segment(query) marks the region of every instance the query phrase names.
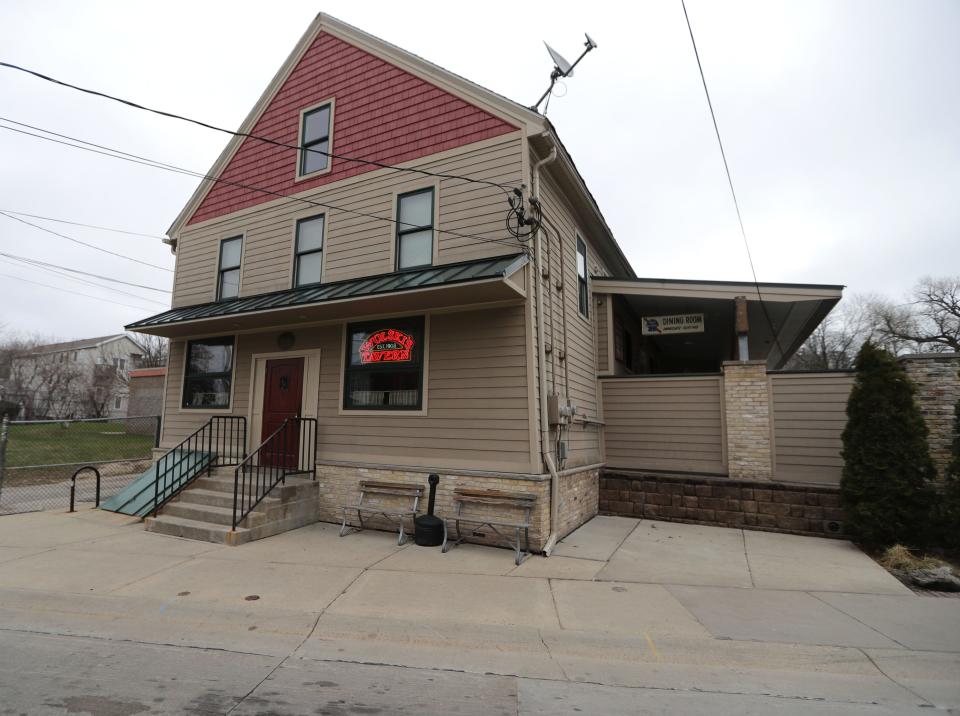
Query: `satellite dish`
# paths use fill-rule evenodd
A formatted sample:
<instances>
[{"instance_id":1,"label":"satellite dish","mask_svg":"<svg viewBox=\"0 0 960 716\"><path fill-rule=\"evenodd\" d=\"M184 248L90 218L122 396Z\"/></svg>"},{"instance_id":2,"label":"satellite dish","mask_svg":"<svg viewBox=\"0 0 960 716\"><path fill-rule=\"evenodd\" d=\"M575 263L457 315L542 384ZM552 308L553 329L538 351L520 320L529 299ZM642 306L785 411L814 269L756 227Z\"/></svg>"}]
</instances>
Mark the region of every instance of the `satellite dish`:
<instances>
[{"instance_id":1,"label":"satellite dish","mask_svg":"<svg viewBox=\"0 0 960 716\"><path fill-rule=\"evenodd\" d=\"M550 85L535 104L530 108L539 113L539 106L547 99L543 114L546 115L546 111L549 105L549 98L555 85L560 78L572 77L574 68L591 50L597 48L597 43L585 32L586 42L584 43L585 49L576 60L572 64L545 42L544 43L549 54L554 63L554 68L550 76Z\"/></svg>"},{"instance_id":2,"label":"satellite dish","mask_svg":"<svg viewBox=\"0 0 960 716\"><path fill-rule=\"evenodd\" d=\"M560 76L567 77L572 76L572 65L561 55L548 44L544 42L548 52L553 60L556 68L559 72Z\"/></svg>"}]
</instances>

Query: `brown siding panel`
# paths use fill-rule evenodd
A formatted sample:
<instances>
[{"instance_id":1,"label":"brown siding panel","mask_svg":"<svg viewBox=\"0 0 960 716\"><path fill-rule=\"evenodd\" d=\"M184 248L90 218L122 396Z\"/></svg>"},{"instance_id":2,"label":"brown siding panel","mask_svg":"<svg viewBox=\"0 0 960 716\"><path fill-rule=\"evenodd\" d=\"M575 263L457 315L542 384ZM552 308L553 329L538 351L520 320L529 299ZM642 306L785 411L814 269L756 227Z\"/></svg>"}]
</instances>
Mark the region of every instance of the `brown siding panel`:
<instances>
[{"instance_id":1,"label":"brown siding panel","mask_svg":"<svg viewBox=\"0 0 960 716\"><path fill-rule=\"evenodd\" d=\"M340 413L343 328L340 324L297 329L294 350L321 349L318 412L318 460L531 473L525 355L525 313L523 304L479 311L432 314L429 323L427 415ZM163 447L171 447L204 422L209 415L179 410L184 342L172 341ZM247 415L250 403L252 355L277 351L277 333L241 334L237 340L233 414Z\"/></svg>"},{"instance_id":2,"label":"brown siding panel","mask_svg":"<svg viewBox=\"0 0 960 716\"><path fill-rule=\"evenodd\" d=\"M841 455L841 435L846 423L846 403L855 378L852 373L771 374L772 402L772 414L774 422L775 456L775 476L776 480L829 484L839 484L843 465Z\"/></svg>"},{"instance_id":3,"label":"brown siding panel","mask_svg":"<svg viewBox=\"0 0 960 716\"><path fill-rule=\"evenodd\" d=\"M603 393L606 462L611 469L684 471L689 472L726 473L723 454L722 385L720 376L696 377L673 377L604 379L600 381Z\"/></svg>"}]
</instances>

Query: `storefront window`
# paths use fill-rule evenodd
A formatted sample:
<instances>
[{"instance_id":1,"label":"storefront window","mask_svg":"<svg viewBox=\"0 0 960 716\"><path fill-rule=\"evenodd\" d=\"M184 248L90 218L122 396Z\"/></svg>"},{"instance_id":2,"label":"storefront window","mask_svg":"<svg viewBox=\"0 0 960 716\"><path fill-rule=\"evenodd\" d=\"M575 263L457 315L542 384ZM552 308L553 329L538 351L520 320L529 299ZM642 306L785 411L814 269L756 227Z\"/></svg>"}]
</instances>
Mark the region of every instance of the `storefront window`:
<instances>
[{"instance_id":1,"label":"storefront window","mask_svg":"<svg viewBox=\"0 0 960 716\"><path fill-rule=\"evenodd\" d=\"M232 336L205 340L190 341L187 346L182 407L207 409L228 408L230 403L233 363L234 340Z\"/></svg>"},{"instance_id":2,"label":"storefront window","mask_svg":"<svg viewBox=\"0 0 960 716\"><path fill-rule=\"evenodd\" d=\"M422 406L424 319L418 318L397 319L348 325L347 338L348 351L345 367L343 409L371 410L420 410Z\"/></svg>"}]
</instances>

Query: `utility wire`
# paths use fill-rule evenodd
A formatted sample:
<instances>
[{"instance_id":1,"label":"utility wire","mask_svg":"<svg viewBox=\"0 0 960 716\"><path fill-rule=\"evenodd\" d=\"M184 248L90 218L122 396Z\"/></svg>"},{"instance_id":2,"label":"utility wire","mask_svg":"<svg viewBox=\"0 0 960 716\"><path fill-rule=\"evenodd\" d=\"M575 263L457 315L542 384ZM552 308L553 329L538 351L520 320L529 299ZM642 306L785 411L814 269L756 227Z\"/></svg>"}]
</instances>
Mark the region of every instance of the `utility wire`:
<instances>
[{"instance_id":1,"label":"utility wire","mask_svg":"<svg viewBox=\"0 0 960 716\"><path fill-rule=\"evenodd\" d=\"M690 20L684 0L681 3L702 82L711 117L736 213L743 241L745 247L759 302L781 356L785 356L778 334L775 328L764 301L754 264L742 217L731 174L718 126L717 120L696 43Z\"/></svg>"},{"instance_id":2,"label":"utility wire","mask_svg":"<svg viewBox=\"0 0 960 716\"><path fill-rule=\"evenodd\" d=\"M108 250L55 231L10 214L0 211L0 215L10 219L27 225L53 235L86 247L136 263L168 272L172 272L172 270L161 266L140 260L124 254Z\"/></svg>"},{"instance_id":3,"label":"utility wire","mask_svg":"<svg viewBox=\"0 0 960 716\"><path fill-rule=\"evenodd\" d=\"M0 255L14 260L69 272L124 285L132 287L164 293L171 293L170 290L129 282L114 278L54 264L35 259L14 255L0 251Z\"/></svg>"},{"instance_id":4,"label":"utility wire","mask_svg":"<svg viewBox=\"0 0 960 716\"><path fill-rule=\"evenodd\" d=\"M335 159L367 165L399 172L408 172L420 175L486 185L498 188L505 192L511 191L514 187L490 181L457 175L440 173L408 167L400 167L377 161L337 154L295 144L291 144L249 133L231 130L196 119L163 110L148 107L132 101L96 90L79 86L12 63L0 61L0 66L26 73L42 80L84 93L117 102L136 109L194 124L209 129L237 137L241 137L280 147L298 151L308 151Z\"/></svg>"},{"instance_id":5,"label":"utility wire","mask_svg":"<svg viewBox=\"0 0 960 716\"><path fill-rule=\"evenodd\" d=\"M0 129L3 129L81 150L158 169L237 187L288 200L285 204L302 203L316 207L339 211L394 224L400 226L415 227L416 225L394 219L331 204L294 196L252 185L216 177L199 172L91 142L55 132L0 116L0 120L62 138L55 139L12 127L0 125ZM483 242L503 244L512 248L523 248L508 239L487 238L446 229L434 228L437 233Z\"/></svg>"},{"instance_id":6,"label":"utility wire","mask_svg":"<svg viewBox=\"0 0 960 716\"><path fill-rule=\"evenodd\" d=\"M162 239L166 237L158 235L131 231L67 220L5 209L0 209L0 212L48 221L101 230L110 232L155 239Z\"/></svg>"},{"instance_id":7,"label":"utility wire","mask_svg":"<svg viewBox=\"0 0 960 716\"><path fill-rule=\"evenodd\" d=\"M89 280L76 277L62 271L41 265L36 265L30 262L14 260L9 260L5 258L0 258L0 262L22 269L24 267L53 274L66 280L87 285L104 290L134 298L139 300L157 305L166 307L166 304L126 291ZM150 310L145 307L144 310Z\"/></svg>"},{"instance_id":8,"label":"utility wire","mask_svg":"<svg viewBox=\"0 0 960 716\"><path fill-rule=\"evenodd\" d=\"M112 305L118 305L123 306L141 311L150 309L145 307L116 302L111 299L102 298L52 285L34 281L10 274L0 274L2 276L9 278L55 290L96 300L108 303Z\"/></svg>"}]
</instances>

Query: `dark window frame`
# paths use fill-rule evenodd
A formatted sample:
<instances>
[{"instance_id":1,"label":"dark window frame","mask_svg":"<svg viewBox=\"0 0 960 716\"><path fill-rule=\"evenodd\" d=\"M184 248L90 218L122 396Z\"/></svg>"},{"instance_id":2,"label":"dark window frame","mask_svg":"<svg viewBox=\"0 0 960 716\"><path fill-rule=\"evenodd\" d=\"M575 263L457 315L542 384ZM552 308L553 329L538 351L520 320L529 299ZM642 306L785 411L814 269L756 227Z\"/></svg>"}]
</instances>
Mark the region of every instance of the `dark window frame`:
<instances>
[{"instance_id":1,"label":"dark window frame","mask_svg":"<svg viewBox=\"0 0 960 716\"><path fill-rule=\"evenodd\" d=\"M346 326L343 369L343 385L341 399L341 410L353 412L421 412L424 407L424 397L426 350L425 340L426 332L426 320L424 316L410 316L399 318L351 323ZM349 399L351 374L364 373L378 373L385 374L395 371L412 369L418 369L417 401L415 405L394 405L362 406L353 405ZM370 364L359 366L351 365L353 349L353 335L359 331L371 332L388 328L394 328L411 332L419 343L419 350L415 350L416 360L401 364Z\"/></svg>"},{"instance_id":2,"label":"dark window frame","mask_svg":"<svg viewBox=\"0 0 960 716\"><path fill-rule=\"evenodd\" d=\"M311 255L317 253L321 253L321 278L324 262L323 254L325 250L326 240L326 212L314 215L300 218L296 220L295 229L293 276L293 288L297 288L305 286L314 286L323 282L320 280L303 284L299 283L300 265L300 261L301 257ZM320 248L301 251L299 247L300 241L300 228L303 223L315 220L323 218L323 230Z\"/></svg>"},{"instance_id":3,"label":"dark window frame","mask_svg":"<svg viewBox=\"0 0 960 716\"><path fill-rule=\"evenodd\" d=\"M298 164L298 177L309 176L329 170L331 165L330 147L330 139L332 135L333 113L333 102L329 101L302 112L300 130L301 146ZM308 117L324 110L328 110L328 118L326 133L312 140L308 140L306 135L307 121ZM306 165L308 150L315 146L323 143L327 142L327 149L324 153L325 163L323 167L306 172Z\"/></svg>"},{"instance_id":4,"label":"dark window frame","mask_svg":"<svg viewBox=\"0 0 960 716\"><path fill-rule=\"evenodd\" d=\"M232 402L233 376L236 363L235 357L236 343L235 336L224 336L222 337L191 340L187 342L184 354L184 367L181 391L181 409L188 410L230 410ZM190 370L192 350L196 344L217 345L229 345L231 349L230 356L230 370L223 372L199 373L191 374ZM191 405L188 399L188 389L192 380L199 379L210 379L213 378L225 378L229 386L227 392L227 402L223 404L197 406Z\"/></svg>"},{"instance_id":5,"label":"dark window frame","mask_svg":"<svg viewBox=\"0 0 960 716\"><path fill-rule=\"evenodd\" d=\"M222 239L219 246L216 299L217 301L232 300L239 298L239 293L241 278L241 271L243 255L244 234L240 234ZM224 268L223 263L224 245L233 241L240 241L240 254L236 266L231 266ZM235 269L238 273L237 290L237 295L223 298L223 282L224 274Z\"/></svg>"},{"instance_id":6,"label":"dark window frame","mask_svg":"<svg viewBox=\"0 0 960 716\"><path fill-rule=\"evenodd\" d=\"M588 264L587 246L584 240L577 234L576 239L577 265L578 309L581 316L589 320L589 306L590 302L589 298L588 275L589 271ZM583 274L580 273L579 260L581 254L583 257Z\"/></svg>"},{"instance_id":7,"label":"dark window frame","mask_svg":"<svg viewBox=\"0 0 960 716\"><path fill-rule=\"evenodd\" d=\"M434 265L433 256L436 238L435 218L436 208L436 187L432 186L397 194L395 213L396 222L395 241L395 271L406 271L415 270ZM401 253L401 245L403 237L412 234L422 232L430 229L431 238L430 263L404 267L400 267ZM404 198L429 193L431 197L430 216L430 224L416 227L401 224L400 218L401 214L401 203Z\"/></svg>"}]
</instances>

